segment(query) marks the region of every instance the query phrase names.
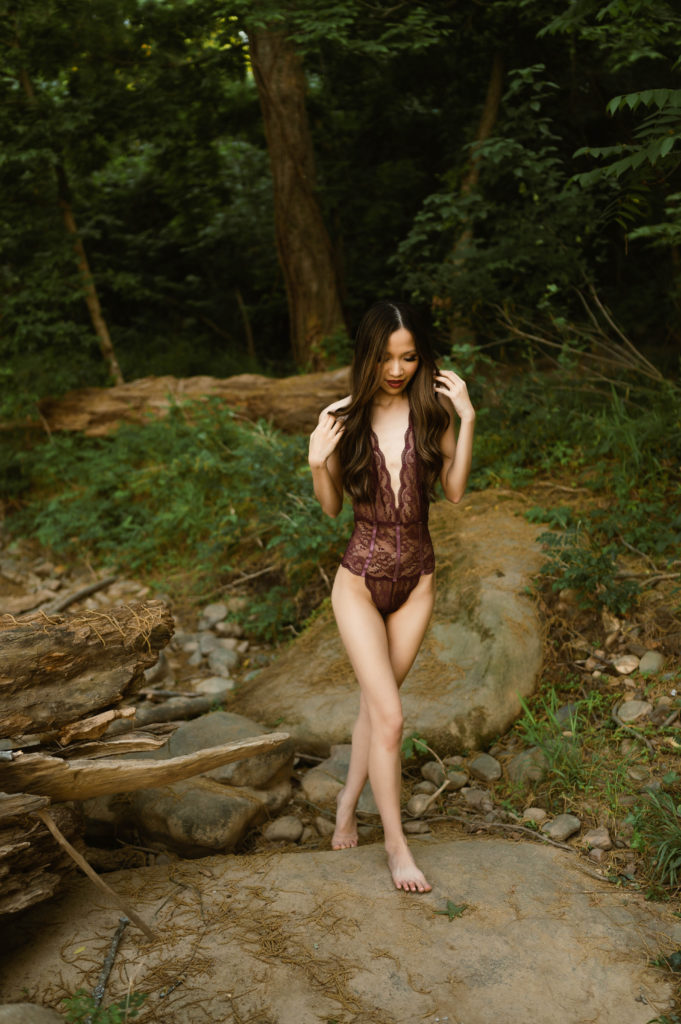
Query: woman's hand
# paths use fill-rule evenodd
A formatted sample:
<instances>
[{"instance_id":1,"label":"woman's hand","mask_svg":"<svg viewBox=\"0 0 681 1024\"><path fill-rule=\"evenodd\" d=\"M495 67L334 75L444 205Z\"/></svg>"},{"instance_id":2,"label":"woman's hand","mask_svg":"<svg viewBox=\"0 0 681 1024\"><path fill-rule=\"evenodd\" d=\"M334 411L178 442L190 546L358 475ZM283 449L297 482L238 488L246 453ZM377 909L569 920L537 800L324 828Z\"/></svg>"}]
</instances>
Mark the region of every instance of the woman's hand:
<instances>
[{"instance_id":1,"label":"woman's hand","mask_svg":"<svg viewBox=\"0 0 681 1024\"><path fill-rule=\"evenodd\" d=\"M328 458L334 451L344 431L344 426L340 420L325 410L321 415L317 426L310 436L308 461L312 468L320 468L325 465Z\"/></svg>"},{"instance_id":2,"label":"woman's hand","mask_svg":"<svg viewBox=\"0 0 681 1024\"><path fill-rule=\"evenodd\" d=\"M435 391L449 398L456 412L462 421L473 420L475 416L475 412L468 394L466 384L462 378L452 371L445 370L435 374Z\"/></svg>"}]
</instances>

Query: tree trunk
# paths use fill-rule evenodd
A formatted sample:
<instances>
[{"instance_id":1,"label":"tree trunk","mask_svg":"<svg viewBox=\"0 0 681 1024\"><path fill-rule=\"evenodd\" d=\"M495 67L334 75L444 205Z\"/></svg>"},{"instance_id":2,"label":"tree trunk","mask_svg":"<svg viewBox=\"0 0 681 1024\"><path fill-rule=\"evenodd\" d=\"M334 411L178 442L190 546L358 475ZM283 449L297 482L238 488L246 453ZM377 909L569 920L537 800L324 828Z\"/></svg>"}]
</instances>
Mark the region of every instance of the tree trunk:
<instances>
[{"instance_id":1,"label":"tree trunk","mask_svg":"<svg viewBox=\"0 0 681 1024\"><path fill-rule=\"evenodd\" d=\"M85 297L93 328L98 339L100 350L115 384L123 384L124 380L115 353L106 322L103 316L96 287L92 276L85 248L79 233L69 198L68 182L64 168L59 163L56 170L59 203L67 232L72 237L79 271L82 279ZM36 100L32 83L26 71L22 69L19 74L20 82L29 104L34 107Z\"/></svg>"},{"instance_id":2,"label":"tree trunk","mask_svg":"<svg viewBox=\"0 0 681 1024\"><path fill-rule=\"evenodd\" d=\"M86 303L94 330L97 336L100 350L115 384L123 384L124 380L113 346L106 322L103 316L98 295L83 242L79 234L69 197L68 183L65 171L62 165L57 165L56 169L59 201L66 229L72 238L79 271L82 279Z\"/></svg>"},{"instance_id":3,"label":"tree trunk","mask_svg":"<svg viewBox=\"0 0 681 1024\"><path fill-rule=\"evenodd\" d=\"M498 116L503 86L503 60L498 52L494 57L489 79L486 96L475 139L471 152L471 159L460 188L460 195L467 195L476 187L479 179L479 157L477 153L478 146L490 137ZM455 275L463 260L462 252L472 239L473 233L471 226L466 224L455 241L452 251L452 259ZM461 340L471 332L455 318L450 323L450 339L453 344Z\"/></svg>"},{"instance_id":4,"label":"tree trunk","mask_svg":"<svg viewBox=\"0 0 681 1024\"><path fill-rule=\"evenodd\" d=\"M252 63L262 112L273 178L275 230L278 255L285 282L289 309L291 346L297 365L320 369L323 363L322 340L344 326L331 245L315 192L315 168L313 148L305 104L305 79L301 62L284 32L256 30L249 34Z\"/></svg>"}]
</instances>

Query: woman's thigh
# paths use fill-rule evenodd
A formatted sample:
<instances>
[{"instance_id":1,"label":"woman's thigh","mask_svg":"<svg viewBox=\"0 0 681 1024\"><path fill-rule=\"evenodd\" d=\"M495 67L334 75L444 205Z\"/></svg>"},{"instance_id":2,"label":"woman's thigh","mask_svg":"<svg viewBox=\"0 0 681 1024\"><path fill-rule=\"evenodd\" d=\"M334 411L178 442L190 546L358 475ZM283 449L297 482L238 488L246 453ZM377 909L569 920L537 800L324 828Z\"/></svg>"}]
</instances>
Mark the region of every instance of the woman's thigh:
<instances>
[{"instance_id":1,"label":"woman's thigh","mask_svg":"<svg viewBox=\"0 0 681 1024\"><path fill-rule=\"evenodd\" d=\"M332 591L332 605L341 638L357 678L371 717L378 713L399 713L400 706L398 690L390 654L386 623L374 604L363 578L350 573L344 566L338 568Z\"/></svg>"},{"instance_id":2,"label":"woman's thigh","mask_svg":"<svg viewBox=\"0 0 681 1024\"><path fill-rule=\"evenodd\" d=\"M390 660L398 687L402 684L416 657L424 636L432 613L434 602L434 573L422 576L403 605L386 619L386 630Z\"/></svg>"}]
</instances>

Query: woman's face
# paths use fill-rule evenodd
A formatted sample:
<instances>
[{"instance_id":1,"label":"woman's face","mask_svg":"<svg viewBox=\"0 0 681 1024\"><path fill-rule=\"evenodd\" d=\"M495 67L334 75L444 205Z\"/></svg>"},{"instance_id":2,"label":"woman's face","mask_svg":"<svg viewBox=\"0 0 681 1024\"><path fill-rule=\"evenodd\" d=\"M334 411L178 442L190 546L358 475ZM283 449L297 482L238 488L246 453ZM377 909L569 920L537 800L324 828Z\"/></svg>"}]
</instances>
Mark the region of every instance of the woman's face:
<instances>
[{"instance_id":1,"label":"woman's face","mask_svg":"<svg viewBox=\"0 0 681 1024\"><path fill-rule=\"evenodd\" d=\"M390 396L403 394L412 378L418 370L419 360L413 336L407 329L402 327L393 332L389 337L382 358L378 366L378 390Z\"/></svg>"}]
</instances>

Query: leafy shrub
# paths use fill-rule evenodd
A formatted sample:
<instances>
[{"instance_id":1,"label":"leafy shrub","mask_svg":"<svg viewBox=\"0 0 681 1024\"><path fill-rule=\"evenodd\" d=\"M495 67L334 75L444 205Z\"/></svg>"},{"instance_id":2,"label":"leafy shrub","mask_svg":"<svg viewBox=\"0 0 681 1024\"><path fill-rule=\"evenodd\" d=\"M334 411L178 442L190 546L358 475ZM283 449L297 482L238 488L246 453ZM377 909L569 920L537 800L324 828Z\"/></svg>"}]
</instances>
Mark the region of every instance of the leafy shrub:
<instances>
[{"instance_id":1,"label":"leafy shrub","mask_svg":"<svg viewBox=\"0 0 681 1024\"><path fill-rule=\"evenodd\" d=\"M127 1021L137 1017L139 1008L147 997L146 994L134 992L128 994L125 999L106 1008L99 1006L92 996L83 989L78 989L73 996L62 1000L66 1007L66 1021L70 1024L123 1024Z\"/></svg>"},{"instance_id":2,"label":"leafy shrub","mask_svg":"<svg viewBox=\"0 0 681 1024\"><path fill-rule=\"evenodd\" d=\"M62 557L91 558L155 580L162 587L170 579L186 579L194 596L204 598L219 593L225 581L247 571L251 564L262 570L262 553L266 550L271 571L260 578L259 618L248 629L271 636L308 613L301 593L312 577L320 580L318 565L330 567L340 560L343 538L348 532L349 508L335 522L322 514L312 492L305 438L284 435L266 423L249 424L216 401L174 407L167 418L142 425L122 425L114 435L96 439L56 434L49 442L17 456L24 491L24 504L7 523L12 532L31 535Z\"/></svg>"}]
</instances>

